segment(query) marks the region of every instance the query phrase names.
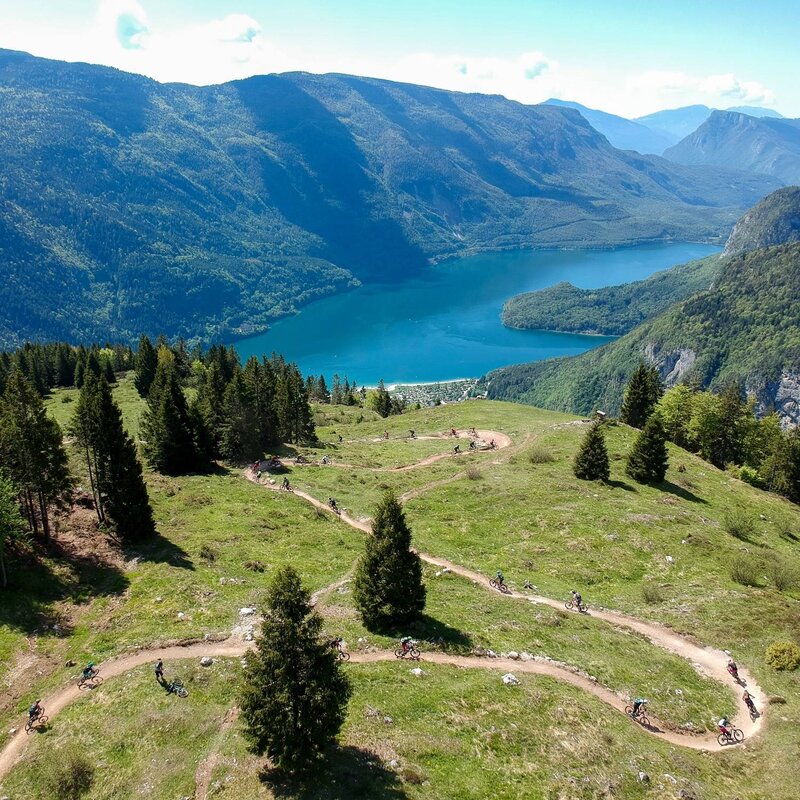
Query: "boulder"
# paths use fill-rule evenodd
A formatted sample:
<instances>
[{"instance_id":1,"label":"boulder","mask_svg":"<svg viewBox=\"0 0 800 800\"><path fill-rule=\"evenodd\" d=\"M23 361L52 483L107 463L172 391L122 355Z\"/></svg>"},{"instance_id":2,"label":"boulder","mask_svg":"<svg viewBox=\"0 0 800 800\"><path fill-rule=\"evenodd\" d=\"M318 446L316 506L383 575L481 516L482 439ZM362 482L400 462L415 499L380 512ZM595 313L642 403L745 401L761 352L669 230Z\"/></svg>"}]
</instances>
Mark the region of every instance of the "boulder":
<instances>
[{"instance_id":1,"label":"boulder","mask_svg":"<svg viewBox=\"0 0 800 800\"><path fill-rule=\"evenodd\" d=\"M508 673L502 676L502 680L505 685L519 685L520 683L519 679L512 673Z\"/></svg>"},{"instance_id":2,"label":"boulder","mask_svg":"<svg viewBox=\"0 0 800 800\"><path fill-rule=\"evenodd\" d=\"M239 609L239 616L243 617L250 616L255 614L255 608L249 607L244 607Z\"/></svg>"},{"instance_id":3,"label":"boulder","mask_svg":"<svg viewBox=\"0 0 800 800\"><path fill-rule=\"evenodd\" d=\"M209 667L214 663L212 658L208 656L203 656L200 661L200 665L204 667Z\"/></svg>"}]
</instances>

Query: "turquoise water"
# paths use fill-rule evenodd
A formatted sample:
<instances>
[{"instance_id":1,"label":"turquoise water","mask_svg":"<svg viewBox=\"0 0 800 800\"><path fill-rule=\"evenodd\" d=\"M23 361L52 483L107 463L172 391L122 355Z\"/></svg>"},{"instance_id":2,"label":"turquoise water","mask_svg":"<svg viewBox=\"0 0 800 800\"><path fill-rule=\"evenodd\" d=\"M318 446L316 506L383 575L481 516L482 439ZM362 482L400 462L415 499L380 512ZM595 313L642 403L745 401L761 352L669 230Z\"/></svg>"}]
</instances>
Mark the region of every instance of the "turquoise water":
<instances>
[{"instance_id":1,"label":"turquoise water","mask_svg":"<svg viewBox=\"0 0 800 800\"><path fill-rule=\"evenodd\" d=\"M304 374L345 375L361 384L374 385L382 378L388 383L423 382L478 376L500 366L580 353L614 338L504 328L499 319L504 300L516 294L546 287L565 280L581 288L594 288L639 280L657 271L717 252L719 248L708 245L680 243L641 246L605 251L519 251L487 254L450 261L430 269L426 276L391 285L372 284L312 303L293 316L276 322L267 332L235 343L241 358L277 352L296 362Z\"/></svg>"}]
</instances>

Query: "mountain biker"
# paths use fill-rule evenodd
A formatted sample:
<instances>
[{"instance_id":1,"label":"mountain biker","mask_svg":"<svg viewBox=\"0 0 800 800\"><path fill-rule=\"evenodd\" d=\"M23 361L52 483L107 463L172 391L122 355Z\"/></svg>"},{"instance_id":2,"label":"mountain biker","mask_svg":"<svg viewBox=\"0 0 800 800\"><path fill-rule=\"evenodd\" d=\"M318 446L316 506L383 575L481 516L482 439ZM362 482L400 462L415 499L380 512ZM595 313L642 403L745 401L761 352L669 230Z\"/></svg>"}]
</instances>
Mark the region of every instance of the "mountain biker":
<instances>
[{"instance_id":1,"label":"mountain biker","mask_svg":"<svg viewBox=\"0 0 800 800\"><path fill-rule=\"evenodd\" d=\"M575 590L572 590L571 594L572 594L573 601L578 609L581 610L583 606L582 603L582 595Z\"/></svg>"},{"instance_id":2,"label":"mountain biker","mask_svg":"<svg viewBox=\"0 0 800 800\"><path fill-rule=\"evenodd\" d=\"M164 683L163 666L163 660L159 658L155 665L154 671L156 680L160 683Z\"/></svg>"},{"instance_id":3,"label":"mountain biker","mask_svg":"<svg viewBox=\"0 0 800 800\"><path fill-rule=\"evenodd\" d=\"M730 738L731 734L729 729L730 723L726 716L718 721L718 726L721 733Z\"/></svg>"},{"instance_id":4,"label":"mountain biker","mask_svg":"<svg viewBox=\"0 0 800 800\"><path fill-rule=\"evenodd\" d=\"M470 450L474 450L477 449L477 445L475 441L476 440L471 440L469 444L469 448Z\"/></svg>"},{"instance_id":5,"label":"mountain biker","mask_svg":"<svg viewBox=\"0 0 800 800\"><path fill-rule=\"evenodd\" d=\"M330 646L338 650L342 650L342 644L343 640L342 637L337 637L330 641Z\"/></svg>"},{"instance_id":6,"label":"mountain biker","mask_svg":"<svg viewBox=\"0 0 800 800\"><path fill-rule=\"evenodd\" d=\"M337 502L333 497L329 497L328 499L328 503L329 507L335 511L339 510L338 509Z\"/></svg>"},{"instance_id":7,"label":"mountain biker","mask_svg":"<svg viewBox=\"0 0 800 800\"><path fill-rule=\"evenodd\" d=\"M288 477L284 476L282 483L282 488L286 490L289 490L290 486L289 482Z\"/></svg>"},{"instance_id":8,"label":"mountain biker","mask_svg":"<svg viewBox=\"0 0 800 800\"><path fill-rule=\"evenodd\" d=\"M338 435L338 442L341 443L343 442L343 437L342 435Z\"/></svg>"},{"instance_id":9,"label":"mountain biker","mask_svg":"<svg viewBox=\"0 0 800 800\"><path fill-rule=\"evenodd\" d=\"M729 659L727 665L727 670L731 675L737 682L739 678L738 673L738 668L737 664L732 660L734 659Z\"/></svg>"},{"instance_id":10,"label":"mountain biker","mask_svg":"<svg viewBox=\"0 0 800 800\"><path fill-rule=\"evenodd\" d=\"M409 433L410 433L410 437L411 439L415 439L416 438L416 434L414 430L410 430Z\"/></svg>"},{"instance_id":11,"label":"mountain biker","mask_svg":"<svg viewBox=\"0 0 800 800\"><path fill-rule=\"evenodd\" d=\"M29 714L29 719L31 722L37 719L41 714L43 710L41 704L41 700L37 699L30 707L28 712Z\"/></svg>"},{"instance_id":12,"label":"mountain biker","mask_svg":"<svg viewBox=\"0 0 800 800\"><path fill-rule=\"evenodd\" d=\"M321 463L322 465L326 465L329 463L329 459L327 455L324 455L321 459Z\"/></svg>"},{"instance_id":13,"label":"mountain biker","mask_svg":"<svg viewBox=\"0 0 800 800\"><path fill-rule=\"evenodd\" d=\"M496 444L494 439L493 438L490 442L490 449L496 449Z\"/></svg>"},{"instance_id":14,"label":"mountain biker","mask_svg":"<svg viewBox=\"0 0 800 800\"><path fill-rule=\"evenodd\" d=\"M636 717L646 709L647 699L641 698L636 698L633 705L632 716Z\"/></svg>"},{"instance_id":15,"label":"mountain biker","mask_svg":"<svg viewBox=\"0 0 800 800\"><path fill-rule=\"evenodd\" d=\"M451 433L450 431L451 436L456 437L458 437L458 434L455 428L451 428Z\"/></svg>"},{"instance_id":16,"label":"mountain biker","mask_svg":"<svg viewBox=\"0 0 800 800\"><path fill-rule=\"evenodd\" d=\"M413 641L412 637L408 636L405 636L400 639L400 644L404 654L408 653L412 649Z\"/></svg>"},{"instance_id":17,"label":"mountain biker","mask_svg":"<svg viewBox=\"0 0 800 800\"><path fill-rule=\"evenodd\" d=\"M454 448L454 454L458 454L461 452L460 447L460 445L456 445Z\"/></svg>"},{"instance_id":18,"label":"mountain biker","mask_svg":"<svg viewBox=\"0 0 800 800\"><path fill-rule=\"evenodd\" d=\"M755 706L754 701L752 697L746 689L743 694L742 698L748 709L752 714L756 714L757 710Z\"/></svg>"},{"instance_id":19,"label":"mountain biker","mask_svg":"<svg viewBox=\"0 0 800 800\"><path fill-rule=\"evenodd\" d=\"M496 580L498 584L499 585L504 585L505 583L503 572L498 569L496 573Z\"/></svg>"},{"instance_id":20,"label":"mountain biker","mask_svg":"<svg viewBox=\"0 0 800 800\"><path fill-rule=\"evenodd\" d=\"M387 429L384 433L383 438L386 440L390 439L389 438L389 433Z\"/></svg>"},{"instance_id":21,"label":"mountain biker","mask_svg":"<svg viewBox=\"0 0 800 800\"><path fill-rule=\"evenodd\" d=\"M97 671L95 668L94 662L89 662L86 668L83 669L82 675L85 680L90 679L96 675Z\"/></svg>"}]
</instances>

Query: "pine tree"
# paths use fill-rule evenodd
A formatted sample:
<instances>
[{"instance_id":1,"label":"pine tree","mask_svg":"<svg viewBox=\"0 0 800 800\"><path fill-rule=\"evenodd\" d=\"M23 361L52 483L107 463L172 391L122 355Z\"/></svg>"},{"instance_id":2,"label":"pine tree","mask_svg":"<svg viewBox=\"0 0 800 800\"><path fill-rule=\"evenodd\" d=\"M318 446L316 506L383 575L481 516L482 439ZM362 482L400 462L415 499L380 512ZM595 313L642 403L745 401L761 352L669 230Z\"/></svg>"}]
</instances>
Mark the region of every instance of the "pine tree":
<instances>
[{"instance_id":1,"label":"pine tree","mask_svg":"<svg viewBox=\"0 0 800 800\"><path fill-rule=\"evenodd\" d=\"M0 588L7 588L7 575L5 559L5 550L9 541L23 538L25 533L25 524L20 512L19 497L20 493L8 477L0 469Z\"/></svg>"},{"instance_id":2,"label":"pine tree","mask_svg":"<svg viewBox=\"0 0 800 800\"><path fill-rule=\"evenodd\" d=\"M47 415L42 399L28 379L17 369L11 370L0 406L0 462L20 491L30 528L38 534L40 524L44 540L50 541L49 506L66 504L73 488L60 426Z\"/></svg>"},{"instance_id":3,"label":"pine tree","mask_svg":"<svg viewBox=\"0 0 800 800\"><path fill-rule=\"evenodd\" d=\"M224 404L225 384L218 362L211 362L202 374L195 405L197 414L201 417L208 441L207 445L203 449L207 449L210 457L217 458L222 455L221 445L224 414Z\"/></svg>"},{"instance_id":4,"label":"pine tree","mask_svg":"<svg viewBox=\"0 0 800 800\"><path fill-rule=\"evenodd\" d=\"M134 384L140 396L146 398L149 396L150 390L155 377L158 365L158 361L156 352L152 344L147 336L141 335L135 361L135 371Z\"/></svg>"},{"instance_id":5,"label":"pine tree","mask_svg":"<svg viewBox=\"0 0 800 800\"><path fill-rule=\"evenodd\" d=\"M759 469L759 473L763 478L768 489L784 496L794 503L800 504L800 428L796 428L784 433L780 440L775 443L772 452L764 460Z\"/></svg>"},{"instance_id":6,"label":"pine tree","mask_svg":"<svg viewBox=\"0 0 800 800\"><path fill-rule=\"evenodd\" d=\"M585 435L574 461L573 470L576 477L585 480L599 480L608 481L610 473L609 458L600 423L595 423L589 429Z\"/></svg>"},{"instance_id":7,"label":"pine tree","mask_svg":"<svg viewBox=\"0 0 800 800\"><path fill-rule=\"evenodd\" d=\"M271 585L267 600L268 607L254 651L247 653L244 674L244 683L239 702L245 735L253 751L260 755L267 754L278 767L293 773L312 763L335 739L345 719L346 709L352 690L348 679L342 671L335 652L320 636L322 620L311 608L309 592L302 587L297 571L287 566L278 571Z\"/></svg>"},{"instance_id":8,"label":"pine tree","mask_svg":"<svg viewBox=\"0 0 800 800\"><path fill-rule=\"evenodd\" d=\"M626 473L640 483L649 484L661 483L665 477L668 465L668 454L666 444L666 435L663 423L658 414L652 414L635 440L627 459L626 468Z\"/></svg>"},{"instance_id":9,"label":"pine tree","mask_svg":"<svg viewBox=\"0 0 800 800\"><path fill-rule=\"evenodd\" d=\"M372 535L367 539L365 553L357 565L353 588L355 601L365 624L369 629L383 629L406 625L418 619L425 606L426 592L422 579L422 569L419 556L411 550L411 532L408 527L399 501L388 491L377 508L372 525Z\"/></svg>"},{"instance_id":10,"label":"pine tree","mask_svg":"<svg viewBox=\"0 0 800 800\"><path fill-rule=\"evenodd\" d=\"M196 468L198 460L186 402L173 360L165 359L159 362L149 395L147 408L142 417L142 434L144 441L143 450L146 458L153 468L165 474L183 474Z\"/></svg>"},{"instance_id":11,"label":"pine tree","mask_svg":"<svg viewBox=\"0 0 800 800\"><path fill-rule=\"evenodd\" d=\"M391 398L385 387L383 379L381 379L376 390L377 396L375 402L375 411L382 417L388 417L392 410L392 405Z\"/></svg>"},{"instance_id":12,"label":"pine tree","mask_svg":"<svg viewBox=\"0 0 800 800\"><path fill-rule=\"evenodd\" d=\"M258 443L255 407L253 395L244 379L242 372L238 370L225 390L221 445L221 450L224 457L235 462L250 461L261 456L264 452Z\"/></svg>"},{"instance_id":13,"label":"pine tree","mask_svg":"<svg viewBox=\"0 0 800 800\"><path fill-rule=\"evenodd\" d=\"M621 413L621 421L633 427L642 428L652 412L656 404L663 393L663 388L659 373L655 367L648 367L641 362L631 377L625 392Z\"/></svg>"},{"instance_id":14,"label":"pine tree","mask_svg":"<svg viewBox=\"0 0 800 800\"><path fill-rule=\"evenodd\" d=\"M88 370L85 375L69 428L69 432L75 440L75 444L80 448L87 465L89 480L97 516L100 523L105 522L105 510L103 506L98 477L99 465L99 449L103 444L103 433L98 404L99 380Z\"/></svg>"}]
</instances>

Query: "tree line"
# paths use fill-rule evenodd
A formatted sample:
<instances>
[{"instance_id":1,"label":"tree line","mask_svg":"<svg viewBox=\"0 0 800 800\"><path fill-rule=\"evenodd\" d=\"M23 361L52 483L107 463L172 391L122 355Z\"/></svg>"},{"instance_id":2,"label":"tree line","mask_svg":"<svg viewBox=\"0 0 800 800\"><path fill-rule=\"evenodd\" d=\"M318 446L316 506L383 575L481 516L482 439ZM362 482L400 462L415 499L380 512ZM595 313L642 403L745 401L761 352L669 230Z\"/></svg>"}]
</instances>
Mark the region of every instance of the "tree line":
<instances>
[{"instance_id":1,"label":"tree line","mask_svg":"<svg viewBox=\"0 0 800 800\"><path fill-rule=\"evenodd\" d=\"M640 364L626 387L620 421L642 430L634 444L626 465L627 474L644 483L656 483L664 479L667 465L665 442L669 441L698 455L720 469L730 469L740 478L756 486L782 495L795 503L800 503L800 428L783 430L776 412L758 418L754 399L746 397L740 385L733 381L717 393L689 384L679 384L665 391L657 369ZM576 458L574 470L578 477L592 479L608 479L608 458L602 438L601 427L597 424L587 434Z\"/></svg>"}]
</instances>

